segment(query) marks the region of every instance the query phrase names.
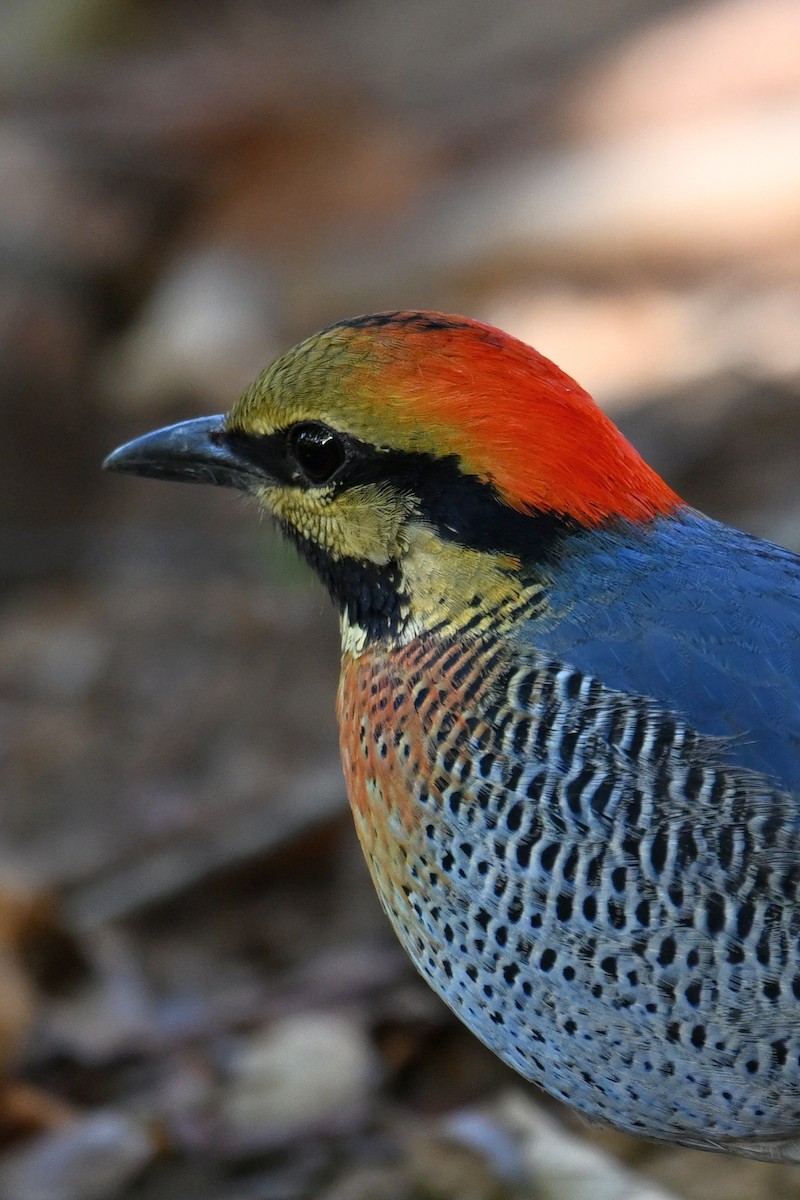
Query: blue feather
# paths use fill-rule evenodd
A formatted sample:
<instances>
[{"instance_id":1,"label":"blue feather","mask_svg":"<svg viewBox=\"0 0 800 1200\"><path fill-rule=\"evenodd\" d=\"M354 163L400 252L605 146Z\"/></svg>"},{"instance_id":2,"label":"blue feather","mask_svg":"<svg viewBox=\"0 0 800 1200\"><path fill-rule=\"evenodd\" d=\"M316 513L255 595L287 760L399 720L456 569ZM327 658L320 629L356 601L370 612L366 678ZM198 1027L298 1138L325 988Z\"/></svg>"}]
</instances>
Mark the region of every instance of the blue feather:
<instances>
[{"instance_id":1,"label":"blue feather","mask_svg":"<svg viewBox=\"0 0 800 1200\"><path fill-rule=\"evenodd\" d=\"M649 696L664 708L682 715L700 732L732 739L725 755L731 763L765 773L783 789L800 794L800 558L787 550L716 522L693 510L687 509L646 526L628 524L572 537L552 576L548 612L525 625L524 640L617 690Z\"/></svg>"}]
</instances>

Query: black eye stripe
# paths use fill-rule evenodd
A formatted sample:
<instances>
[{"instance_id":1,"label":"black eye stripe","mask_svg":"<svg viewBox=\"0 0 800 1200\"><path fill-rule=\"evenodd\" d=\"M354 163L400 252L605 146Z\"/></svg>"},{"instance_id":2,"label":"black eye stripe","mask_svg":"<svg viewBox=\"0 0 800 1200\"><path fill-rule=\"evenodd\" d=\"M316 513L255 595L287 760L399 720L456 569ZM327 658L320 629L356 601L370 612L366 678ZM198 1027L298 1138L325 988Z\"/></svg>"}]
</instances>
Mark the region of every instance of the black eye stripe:
<instances>
[{"instance_id":1,"label":"black eye stripe","mask_svg":"<svg viewBox=\"0 0 800 1200\"><path fill-rule=\"evenodd\" d=\"M509 508L498 496L491 483L463 473L455 454L439 458L424 452L401 451L369 444L320 422L306 420L265 435L251 435L235 429L224 434L233 453L262 472L266 481L302 488L329 486L334 495L351 487L388 484L397 493L413 498L415 510L444 538L478 550L507 554L525 561L541 562L558 557L564 539L581 531L571 518L555 512L525 513ZM299 444L307 463L300 462L297 451Z\"/></svg>"},{"instance_id":2,"label":"black eye stripe","mask_svg":"<svg viewBox=\"0 0 800 1200\"><path fill-rule=\"evenodd\" d=\"M231 451L264 474L264 478L285 485L318 486L334 476L341 476L341 468L353 455L352 439L320 422L301 422L268 434L251 434L235 429L227 431L224 436Z\"/></svg>"}]
</instances>

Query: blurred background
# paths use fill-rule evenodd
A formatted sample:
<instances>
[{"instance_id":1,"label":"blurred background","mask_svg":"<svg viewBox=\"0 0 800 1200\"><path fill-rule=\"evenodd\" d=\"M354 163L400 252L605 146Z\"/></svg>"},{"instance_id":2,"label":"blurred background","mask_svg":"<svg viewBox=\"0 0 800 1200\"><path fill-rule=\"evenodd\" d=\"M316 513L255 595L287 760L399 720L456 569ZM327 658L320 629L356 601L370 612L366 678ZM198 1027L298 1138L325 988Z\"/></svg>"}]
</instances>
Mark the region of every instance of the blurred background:
<instances>
[{"instance_id":1,"label":"blurred background","mask_svg":"<svg viewBox=\"0 0 800 1200\"><path fill-rule=\"evenodd\" d=\"M491 321L535 344L593 392L644 454L691 502L721 518L800 550L800 6L796 0L248 0L6 0L0 9L0 566L2 581L0 647L0 1200L503 1200L617 1197L773 1200L800 1196L799 1173L592 1132L508 1073L453 1020L406 963L375 901L345 807L333 713L338 656L336 622L327 600L289 551L229 494L104 476L98 463L117 442L165 422L224 409L273 355L326 323L370 309L436 307Z\"/></svg>"}]
</instances>

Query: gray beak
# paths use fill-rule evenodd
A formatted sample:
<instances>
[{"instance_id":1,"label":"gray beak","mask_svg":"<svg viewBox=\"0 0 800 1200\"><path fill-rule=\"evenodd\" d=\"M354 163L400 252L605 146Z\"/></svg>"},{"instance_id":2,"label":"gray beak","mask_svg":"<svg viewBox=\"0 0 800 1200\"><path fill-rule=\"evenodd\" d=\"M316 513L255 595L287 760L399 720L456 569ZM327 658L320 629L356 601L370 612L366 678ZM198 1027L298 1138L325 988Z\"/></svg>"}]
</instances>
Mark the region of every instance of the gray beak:
<instances>
[{"instance_id":1,"label":"gray beak","mask_svg":"<svg viewBox=\"0 0 800 1200\"><path fill-rule=\"evenodd\" d=\"M237 449L234 440L225 429L223 415L217 415L185 421L144 435L117 448L103 462L103 469L161 479L211 484L248 491L263 474Z\"/></svg>"}]
</instances>

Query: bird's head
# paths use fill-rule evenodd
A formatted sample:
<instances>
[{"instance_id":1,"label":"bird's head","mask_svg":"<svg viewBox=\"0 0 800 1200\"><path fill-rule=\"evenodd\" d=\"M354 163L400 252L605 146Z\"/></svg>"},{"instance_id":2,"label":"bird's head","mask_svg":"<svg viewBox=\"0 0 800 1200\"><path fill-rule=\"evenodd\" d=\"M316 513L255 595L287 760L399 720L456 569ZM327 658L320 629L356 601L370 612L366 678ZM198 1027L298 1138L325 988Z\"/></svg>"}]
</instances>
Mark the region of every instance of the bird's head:
<instances>
[{"instance_id":1,"label":"bird's head","mask_svg":"<svg viewBox=\"0 0 800 1200\"><path fill-rule=\"evenodd\" d=\"M579 385L535 350L494 328L463 318L423 312L392 312L341 322L302 342L266 368L226 416L203 418L149 434L115 451L104 464L111 469L152 476L233 486L251 494L276 520L320 574L342 610L352 644L369 637L464 619L478 596L483 610L517 601L530 571L545 567L565 535L619 521L647 522L681 502L643 461Z\"/></svg>"}]
</instances>

